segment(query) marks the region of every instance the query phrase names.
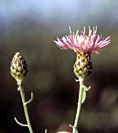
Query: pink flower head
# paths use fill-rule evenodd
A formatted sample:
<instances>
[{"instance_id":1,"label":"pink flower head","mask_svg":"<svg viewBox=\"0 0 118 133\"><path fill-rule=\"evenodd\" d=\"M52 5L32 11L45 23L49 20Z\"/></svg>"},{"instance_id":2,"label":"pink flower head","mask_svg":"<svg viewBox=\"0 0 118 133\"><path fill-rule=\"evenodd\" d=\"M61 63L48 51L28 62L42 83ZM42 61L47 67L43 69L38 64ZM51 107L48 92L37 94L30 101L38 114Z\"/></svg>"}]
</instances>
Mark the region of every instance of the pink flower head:
<instances>
[{"instance_id":1,"label":"pink flower head","mask_svg":"<svg viewBox=\"0 0 118 133\"><path fill-rule=\"evenodd\" d=\"M97 34L97 27L98 26L94 27L91 29L89 26L89 31L87 35L85 31L85 27L84 26L84 31L82 31L80 35L78 29L76 33L72 32L70 27L69 26L70 34L70 35L62 37L61 39L57 38L57 41L54 41L59 48L66 49L70 49L75 51L76 52L90 52L90 53L94 51L94 52L98 52L96 50L103 47L107 45L111 42L110 37L110 36L103 39L100 37L101 36Z\"/></svg>"}]
</instances>

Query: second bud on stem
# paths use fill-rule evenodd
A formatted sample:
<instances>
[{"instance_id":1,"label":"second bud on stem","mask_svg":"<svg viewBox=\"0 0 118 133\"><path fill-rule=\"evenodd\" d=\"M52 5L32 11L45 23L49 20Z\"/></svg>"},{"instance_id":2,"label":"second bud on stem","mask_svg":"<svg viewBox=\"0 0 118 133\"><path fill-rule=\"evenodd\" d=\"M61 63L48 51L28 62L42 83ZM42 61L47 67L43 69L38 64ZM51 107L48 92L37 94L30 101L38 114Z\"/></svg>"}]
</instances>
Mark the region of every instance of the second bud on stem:
<instances>
[{"instance_id":1,"label":"second bud on stem","mask_svg":"<svg viewBox=\"0 0 118 133\"><path fill-rule=\"evenodd\" d=\"M17 51L13 58L11 62L10 71L11 74L13 78L17 81L18 89L17 89L20 93L21 98L24 110L24 112L26 120L26 124L24 124L18 121L16 117L14 118L17 124L19 124L21 126L26 127L28 128L30 133L34 133L33 132L29 116L27 105L28 104L33 100L33 93L31 93L31 97L30 100L26 101L24 91L22 87L22 83L24 78L26 75L28 71L26 62L23 56L23 55L18 52Z\"/></svg>"}]
</instances>

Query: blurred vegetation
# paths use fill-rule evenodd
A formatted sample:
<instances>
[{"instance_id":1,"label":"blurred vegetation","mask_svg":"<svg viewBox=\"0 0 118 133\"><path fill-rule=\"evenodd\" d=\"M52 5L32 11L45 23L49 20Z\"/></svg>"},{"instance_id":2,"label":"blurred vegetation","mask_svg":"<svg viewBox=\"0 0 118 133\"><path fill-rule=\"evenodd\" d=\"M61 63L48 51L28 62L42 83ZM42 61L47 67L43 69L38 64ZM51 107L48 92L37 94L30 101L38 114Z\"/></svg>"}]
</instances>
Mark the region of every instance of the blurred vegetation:
<instances>
[{"instance_id":1,"label":"blurred vegetation","mask_svg":"<svg viewBox=\"0 0 118 133\"><path fill-rule=\"evenodd\" d=\"M76 55L73 51L65 50L65 51L58 49L55 45L53 41L57 38L69 33L68 25L64 24L55 23L54 18L51 22L45 23L41 23L34 20L29 17L23 16L18 18L11 23L9 27L1 27L0 34L0 86L1 90L0 95L0 133L16 133L27 132L27 129L23 128L16 124L13 118L15 116L21 121L25 123L24 116L19 94L16 88L17 88L15 80L11 76L9 70L10 62L15 52L20 51L23 55L27 62L29 71L24 81L23 87L24 86L27 100L30 96L30 91L34 92L35 97L33 101L29 106L29 110L34 131L38 133L44 132L45 128L47 128L49 133L54 133L60 130L65 130L69 131L71 130L68 126L69 124L73 124L74 119L76 110L76 106L78 94L78 83L75 82L75 77L73 73L73 66L75 59ZM79 129L80 133L118 133L118 91L117 93L118 85L118 73L117 69L118 63L118 44L118 36L117 38L118 31L118 27L103 27L108 23L107 19L103 24L102 22L98 24L98 31L103 37L110 36L112 41L110 45L100 50L97 56L94 52L92 55L93 71L91 76L87 79L86 84L91 85L92 89L88 92L86 101L83 105L82 111L81 113ZM79 27L80 32L83 28L83 25L80 26L78 21L78 25L76 24L71 25L74 32Z\"/></svg>"}]
</instances>

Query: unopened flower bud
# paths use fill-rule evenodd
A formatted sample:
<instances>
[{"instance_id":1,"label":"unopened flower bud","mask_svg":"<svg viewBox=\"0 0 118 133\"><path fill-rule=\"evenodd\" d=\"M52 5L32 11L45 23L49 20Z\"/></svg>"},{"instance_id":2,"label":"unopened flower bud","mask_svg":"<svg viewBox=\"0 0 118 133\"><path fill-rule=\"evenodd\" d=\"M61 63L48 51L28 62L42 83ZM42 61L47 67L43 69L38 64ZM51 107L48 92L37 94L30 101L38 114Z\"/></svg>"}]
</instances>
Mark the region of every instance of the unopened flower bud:
<instances>
[{"instance_id":1,"label":"unopened flower bud","mask_svg":"<svg viewBox=\"0 0 118 133\"><path fill-rule=\"evenodd\" d=\"M11 63L10 69L12 77L16 79L17 81L20 80L22 81L26 75L28 71L26 62L24 58L23 59L23 55L18 52L14 55L14 56L11 62Z\"/></svg>"},{"instance_id":2,"label":"unopened flower bud","mask_svg":"<svg viewBox=\"0 0 118 133\"><path fill-rule=\"evenodd\" d=\"M74 71L75 75L79 78L80 77L85 78L91 74L92 70L92 66L90 54L92 53L86 52L77 52L77 56L76 61L73 67L74 67Z\"/></svg>"}]
</instances>

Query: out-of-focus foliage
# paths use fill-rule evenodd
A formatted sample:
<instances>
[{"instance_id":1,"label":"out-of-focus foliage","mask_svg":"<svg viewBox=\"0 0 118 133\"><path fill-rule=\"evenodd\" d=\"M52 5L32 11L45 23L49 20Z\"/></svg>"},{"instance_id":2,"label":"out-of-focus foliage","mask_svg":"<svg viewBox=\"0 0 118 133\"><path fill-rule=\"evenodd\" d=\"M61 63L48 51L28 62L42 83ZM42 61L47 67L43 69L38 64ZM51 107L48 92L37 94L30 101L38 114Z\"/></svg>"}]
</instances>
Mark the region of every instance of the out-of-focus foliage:
<instances>
[{"instance_id":1,"label":"out-of-focus foliage","mask_svg":"<svg viewBox=\"0 0 118 133\"><path fill-rule=\"evenodd\" d=\"M98 33L105 37L111 35L111 44L99 51L100 55L93 53L92 57L93 69L92 75L86 80L87 84L92 86L92 89L88 92L86 101L84 105L81 113L79 129L80 133L109 133L118 132L118 82L118 73L117 69L118 63L118 36L117 38L118 32L117 24L118 22L117 9L118 2L114 0L89 0L85 1L57 0L55 2L51 0L40 1L32 0L13 0L7 1L1 0L0 3L0 90L0 133L15 133L26 132L26 129L17 125L13 119L16 115L19 120L25 122L20 98L16 89L16 82L11 76L9 70L11 60L14 53L18 51L22 53L27 61L29 71L24 81L24 85L27 100L29 97L32 90L35 96L34 100L29 107L31 119L35 133L43 132L46 127L49 133L54 133L60 130L72 130L67 126L74 123L73 122L76 110L76 106L78 93L78 83L75 82L75 77L73 73L73 66L76 54L72 51L64 51L57 48L53 41L57 38L69 33L68 27L71 26L74 32L78 29L81 31L84 25L89 26L93 26L98 25Z\"/></svg>"}]
</instances>

